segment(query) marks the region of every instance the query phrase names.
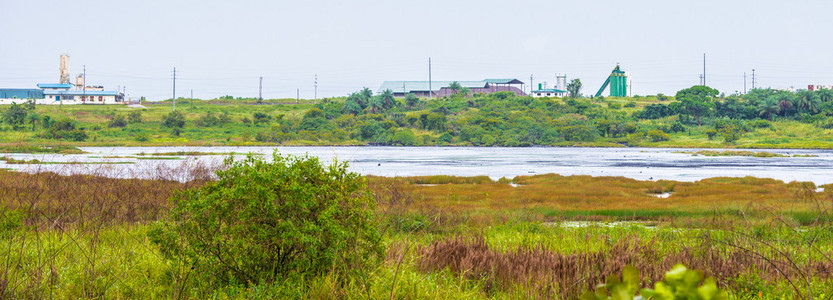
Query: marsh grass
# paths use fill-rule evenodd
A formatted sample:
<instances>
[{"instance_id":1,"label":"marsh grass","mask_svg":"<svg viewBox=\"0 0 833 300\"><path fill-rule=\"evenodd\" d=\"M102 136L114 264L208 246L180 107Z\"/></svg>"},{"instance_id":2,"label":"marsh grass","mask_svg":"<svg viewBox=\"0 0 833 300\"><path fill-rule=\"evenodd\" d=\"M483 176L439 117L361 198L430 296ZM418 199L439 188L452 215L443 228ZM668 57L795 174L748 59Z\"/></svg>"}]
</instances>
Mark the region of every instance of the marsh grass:
<instances>
[{"instance_id":1,"label":"marsh grass","mask_svg":"<svg viewBox=\"0 0 833 300\"><path fill-rule=\"evenodd\" d=\"M219 285L209 274L194 274L188 266L165 261L146 237L147 225L167 215L172 193L204 184L220 166L193 165L185 161L178 166L160 166L140 176L153 179L116 179L103 167L92 175L67 175L0 171L0 298L319 298L432 298L455 299L488 298L572 298L581 290L594 286L605 276L618 273L625 264L637 265L647 283L657 280L673 264L682 263L712 275L737 298L791 298L796 295L833 295L833 265L829 257L833 250L830 209L833 204L833 190L816 194L814 184L751 178L714 178L695 182L643 181L614 177L540 175L519 177L498 182L482 177L365 177L377 204L377 214L389 252L385 263L359 278L337 278L335 273L313 276L291 275L281 281L256 286L242 282ZM624 221L649 221L650 227L634 224L595 226L592 221ZM590 221L588 226L574 227L557 225L566 220ZM671 197L659 200L650 193L673 192ZM136 174L114 174L125 177L140 177Z\"/></svg>"}]
</instances>

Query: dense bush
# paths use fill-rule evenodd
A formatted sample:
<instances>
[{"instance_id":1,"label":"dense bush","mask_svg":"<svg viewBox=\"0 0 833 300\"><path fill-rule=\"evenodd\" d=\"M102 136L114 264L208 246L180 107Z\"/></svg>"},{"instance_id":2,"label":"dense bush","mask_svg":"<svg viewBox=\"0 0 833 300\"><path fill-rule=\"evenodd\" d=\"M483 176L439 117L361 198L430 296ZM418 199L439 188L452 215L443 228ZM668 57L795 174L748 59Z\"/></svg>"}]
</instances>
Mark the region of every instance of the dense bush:
<instances>
[{"instance_id":1,"label":"dense bush","mask_svg":"<svg viewBox=\"0 0 833 300\"><path fill-rule=\"evenodd\" d=\"M227 169L216 173L220 179L201 188L185 191L173 197L174 206L167 222L157 224L150 234L152 241L157 244L165 257L195 268L202 274L209 274L219 281L256 283L269 282L291 273L320 274L331 271L358 271L381 256L383 251L378 230L372 218L375 202L367 191L364 179L355 173L347 172L347 163L336 163L326 167L315 157L285 157L275 153L272 163L250 155L243 161L226 160Z\"/></svg>"}]
</instances>

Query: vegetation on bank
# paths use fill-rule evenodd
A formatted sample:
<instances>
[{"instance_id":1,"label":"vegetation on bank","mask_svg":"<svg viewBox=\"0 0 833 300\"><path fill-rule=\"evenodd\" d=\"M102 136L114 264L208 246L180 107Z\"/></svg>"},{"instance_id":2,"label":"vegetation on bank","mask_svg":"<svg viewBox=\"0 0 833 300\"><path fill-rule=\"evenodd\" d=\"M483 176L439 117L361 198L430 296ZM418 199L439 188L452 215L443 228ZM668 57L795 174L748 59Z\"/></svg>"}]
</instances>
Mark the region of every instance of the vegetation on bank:
<instances>
[{"instance_id":1,"label":"vegetation on bank","mask_svg":"<svg viewBox=\"0 0 833 300\"><path fill-rule=\"evenodd\" d=\"M410 94L403 99L395 98L390 90L375 95L367 88L345 97L324 99L320 101L251 101L226 98L206 101L178 101L177 112L171 112L171 102L144 103L144 109L121 106L54 106L12 105L3 110L0 144L13 145L133 146L182 145L385 145L412 146L444 145L455 146L621 146L727 148L833 148L833 90L791 92L766 89L753 89L748 94L723 96L716 90L702 85L680 90L673 98L665 95L625 98L542 98L522 97L506 92L470 95L462 89L455 95L438 99L420 99Z\"/></svg>"},{"instance_id":2,"label":"vegetation on bank","mask_svg":"<svg viewBox=\"0 0 833 300\"><path fill-rule=\"evenodd\" d=\"M397 298L469 299L476 298L543 298L588 299L618 291L633 296L639 287L654 287L642 293L684 293L694 285L718 297L713 287L726 291L732 299L770 299L824 297L833 294L833 263L829 254L833 249L833 191L816 192L815 184L752 178L714 178L696 182L642 181L616 177L537 175L495 181L481 177L430 176L401 178L361 177L345 171L343 163L326 166L311 158L278 158L274 164L253 157L222 167L216 178L210 169L195 167L158 173L155 180L117 179L86 175L31 174L0 171L0 246L4 259L0 263L0 295L5 298L359 298L364 299ZM668 198L653 197L653 193L672 193ZM680 270L677 264L703 272ZM608 225L607 221L639 221ZM595 288L603 282L608 290ZM576 226L569 221L585 221Z\"/></svg>"}]
</instances>

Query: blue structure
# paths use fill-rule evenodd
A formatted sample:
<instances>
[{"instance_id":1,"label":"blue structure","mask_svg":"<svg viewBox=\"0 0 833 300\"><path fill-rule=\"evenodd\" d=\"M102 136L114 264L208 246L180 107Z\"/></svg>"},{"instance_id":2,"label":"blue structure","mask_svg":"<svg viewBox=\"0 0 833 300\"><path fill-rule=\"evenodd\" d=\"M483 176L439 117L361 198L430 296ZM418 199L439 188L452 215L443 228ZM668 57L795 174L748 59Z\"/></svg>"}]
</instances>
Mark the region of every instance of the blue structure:
<instances>
[{"instance_id":1,"label":"blue structure","mask_svg":"<svg viewBox=\"0 0 833 300\"><path fill-rule=\"evenodd\" d=\"M43 90L39 89L0 89L0 99L44 99L44 94Z\"/></svg>"}]
</instances>

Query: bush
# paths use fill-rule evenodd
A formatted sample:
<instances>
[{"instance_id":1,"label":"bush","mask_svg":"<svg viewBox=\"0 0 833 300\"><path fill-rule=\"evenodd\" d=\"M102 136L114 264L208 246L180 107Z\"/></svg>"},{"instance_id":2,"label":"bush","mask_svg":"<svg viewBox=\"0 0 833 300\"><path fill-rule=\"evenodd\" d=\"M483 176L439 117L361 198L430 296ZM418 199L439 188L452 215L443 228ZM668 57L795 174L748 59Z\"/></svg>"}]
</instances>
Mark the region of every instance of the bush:
<instances>
[{"instance_id":1,"label":"bush","mask_svg":"<svg viewBox=\"0 0 833 300\"><path fill-rule=\"evenodd\" d=\"M200 188L185 191L173 197L173 207L168 221L157 223L149 234L152 241L159 246L162 254L169 259L180 259L179 263L194 267L198 274L205 274L223 282L247 282L251 284L269 282L293 273L320 274L331 271L342 272L360 272L365 265L375 262L383 253L379 232L372 218L376 203L367 191L364 179L355 173L347 172L347 164L334 162L331 166L323 166L316 157L281 156L276 152L271 163L251 155L244 160L235 162L230 157L226 162L227 169L217 172L219 179Z\"/></svg>"},{"instance_id":2,"label":"bush","mask_svg":"<svg viewBox=\"0 0 833 300\"><path fill-rule=\"evenodd\" d=\"M713 129L709 129L704 132L707 134L709 140L713 140L714 138L717 134L717 130Z\"/></svg>"},{"instance_id":3,"label":"bush","mask_svg":"<svg viewBox=\"0 0 833 300\"><path fill-rule=\"evenodd\" d=\"M127 119L129 123L141 123L143 122L142 117L142 112L140 111L135 110L128 113L128 117Z\"/></svg>"},{"instance_id":4,"label":"bush","mask_svg":"<svg viewBox=\"0 0 833 300\"><path fill-rule=\"evenodd\" d=\"M664 141L668 141L670 136L666 133L660 130L652 130L647 133L647 134L652 140L654 142Z\"/></svg>"},{"instance_id":5,"label":"bush","mask_svg":"<svg viewBox=\"0 0 833 300\"><path fill-rule=\"evenodd\" d=\"M127 124L127 122L124 117L125 116L117 115L110 120L108 127L114 128L119 127L125 127Z\"/></svg>"}]
</instances>

